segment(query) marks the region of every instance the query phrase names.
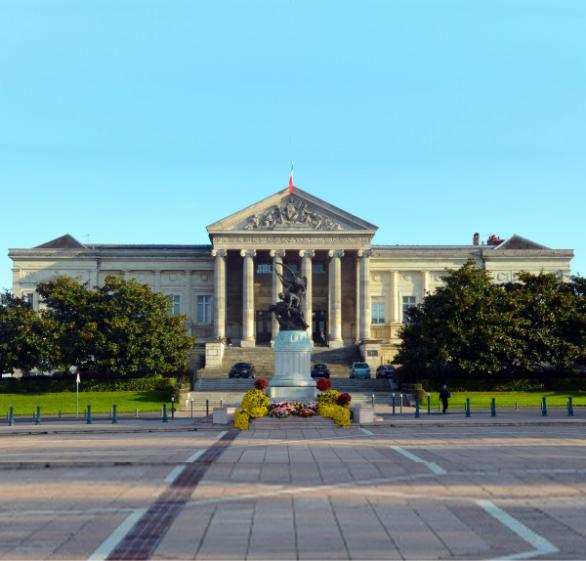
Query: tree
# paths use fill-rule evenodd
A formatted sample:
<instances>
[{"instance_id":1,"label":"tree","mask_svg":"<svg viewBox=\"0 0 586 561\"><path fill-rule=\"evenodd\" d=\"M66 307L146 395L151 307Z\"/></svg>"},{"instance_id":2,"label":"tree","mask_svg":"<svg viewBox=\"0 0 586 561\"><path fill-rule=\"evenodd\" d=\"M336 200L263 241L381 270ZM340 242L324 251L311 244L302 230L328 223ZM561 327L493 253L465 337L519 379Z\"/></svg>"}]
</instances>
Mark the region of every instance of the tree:
<instances>
[{"instance_id":1,"label":"tree","mask_svg":"<svg viewBox=\"0 0 586 561\"><path fill-rule=\"evenodd\" d=\"M426 297L421 305L410 310L409 321L402 329L402 343L396 360L413 374L438 374L445 371L453 371L487 375L497 374L512 368L522 360L524 349L520 335L526 326L525 321L516 314L513 298L500 287L494 284L486 271L478 269L473 262L469 262L460 269L449 274L445 280L445 285Z\"/></svg>"},{"instance_id":2,"label":"tree","mask_svg":"<svg viewBox=\"0 0 586 561\"><path fill-rule=\"evenodd\" d=\"M168 299L165 295L153 292L149 287L133 280L127 281L117 277L107 277L103 286L93 291L67 277L61 277L49 282L39 285L37 289L58 327L58 339L61 352L62 366L76 365L83 369L120 375L135 373L168 373L185 367L189 350L194 340L186 334L185 327L186 316L172 316Z\"/></svg>"},{"instance_id":3,"label":"tree","mask_svg":"<svg viewBox=\"0 0 586 561\"><path fill-rule=\"evenodd\" d=\"M51 358L56 355L57 350L52 333L52 321L43 314L36 314L26 299L15 297L11 292L0 293L0 371L5 372L20 369L26 372L36 367L44 369L50 366Z\"/></svg>"},{"instance_id":4,"label":"tree","mask_svg":"<svg viewBox=\"0 0 586 561\"><path fill-rule=\"evenodd\" d=\"M518 277L518 281L505 286L505 290L515 302L518 315L522 318L524 325L522 336L525 343L525 350L523 356L523 364L526 369L534 371L545 368L568 369L573 367L584 354L584 339L586 319L584 307L584 297L579 295L584 288L583 279L576 278L572 283L567 283L554 274L537 274L521 273Z\"/></svg>"}]
</instances>

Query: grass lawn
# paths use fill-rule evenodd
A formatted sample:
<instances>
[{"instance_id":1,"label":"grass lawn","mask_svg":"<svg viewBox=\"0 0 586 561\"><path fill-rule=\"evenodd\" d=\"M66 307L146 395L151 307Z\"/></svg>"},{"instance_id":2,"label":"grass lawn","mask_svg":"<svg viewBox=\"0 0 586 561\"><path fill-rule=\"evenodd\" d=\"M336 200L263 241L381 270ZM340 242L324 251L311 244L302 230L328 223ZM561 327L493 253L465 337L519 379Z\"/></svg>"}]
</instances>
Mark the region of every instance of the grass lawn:
<instances>
[{"instance_id":1,"label":"grass lawn","mask_svg":"<svg viewBox=\"0 0 586 561\"><path fill-rule=\"evenodd\" d=\"M577 406L586 406L586 392L564 392L540 391L528 392L453 392L450 401L450 408L464 408L465 404L466 398L470 398L471 402L471 408L490 408L491 398L495 397L497 407L513 407L517 404L521 407L539 407L541 402L541 397L546 397L548 406L557 407L566 407L568 396L572 396L574 405ZM438 408L439 404L438 392L431 392L431 401L432 407Z\"/></svg>"},{"instance_id":2,"label":"grass lawn","mask_svg":"<svg viewBox=\"0 0 586 561\"><path fill-rule=\"evenodd\" d=\"M114 391L110 392L79 392L79 412L83 412L89 403L92 408L92 413L109 413L113 404L116 404L118 413L135 413L137 409L141 412L157 412L161 410L162 404L167 402L170 406L169 391ZM41 415L58 414L60 410L63 414L75 414L76 408L76 392L57 392L55 393L23 394L0 394L0 415L5 416L10 406L14 407L15 415L31 415L38 404L41 408Z\"/></svg>"}]
</instances>

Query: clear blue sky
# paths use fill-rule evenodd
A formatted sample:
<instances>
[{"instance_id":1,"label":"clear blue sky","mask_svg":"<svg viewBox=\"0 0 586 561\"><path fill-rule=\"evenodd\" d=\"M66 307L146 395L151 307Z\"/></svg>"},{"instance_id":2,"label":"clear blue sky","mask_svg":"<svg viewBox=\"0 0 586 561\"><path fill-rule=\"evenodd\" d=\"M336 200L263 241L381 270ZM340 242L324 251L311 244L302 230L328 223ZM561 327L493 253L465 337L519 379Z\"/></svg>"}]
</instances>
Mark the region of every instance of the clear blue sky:
<instances>
[{"instance_id":1,"label":"clear blue sky","mask_svg":"<svg viewBox=\"0 0 586 561\"><path fill-rule=\"evenodd\" d=\"M586 2L582 0L237 0L0 0L0 288L12 286L8 247L31 247L68 232L83 241L110 243L207 243L206 225L286 186L291 158L296 162L296 185L378 225L377 244L470 244L473 233L519 234L555 248L575 248L574 272L586 273L586 237L584 230L586 167Z\"/></svg>"}]
</instances>

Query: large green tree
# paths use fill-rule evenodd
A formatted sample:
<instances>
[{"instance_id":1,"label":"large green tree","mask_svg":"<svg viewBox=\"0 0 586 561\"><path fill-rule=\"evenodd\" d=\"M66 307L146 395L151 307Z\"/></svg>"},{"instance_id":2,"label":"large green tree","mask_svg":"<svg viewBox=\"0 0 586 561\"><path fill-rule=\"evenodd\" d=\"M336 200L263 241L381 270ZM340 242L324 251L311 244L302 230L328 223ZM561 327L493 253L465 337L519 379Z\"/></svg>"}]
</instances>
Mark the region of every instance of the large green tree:
<instances>
[{"instance_id":1,"label":"large green tree","mask_svg":"<svg viewBox=\"0 0 586 561\"><path fill-rule=\"evenodd\" d=\"M421 305L410 310L409 321L402 329L402 344L396 360L414 375L431 375L446 371L456 371L487 375L497 374L513 367L522 360L524 350L521 335L526 327L526 322L516 314L513 296L494 284L486 271L477 268L471 261L460 269L451 273L446 277L444 286L425 298Z\"/></svg>"},{"instance_id":2,"label":"large green tree","mask_svg":"<svg viewBox=\"0 0 586 561\"><path fill-rule=\"evenodd\" d=\"M39 285L37 289L57 326L61 366L76 365L80 368L105 373L124 375L135 373L168 373L185 367L188 353L194 341L186 333L185 326L186 316L172 316L168 299L165 295L154 292L146 285L112 276L107 278L103 286L93 291L69 278L63 277Z\"/></svg>"},{"instance_id":3,"label":"large green tree","mask_svg":"<svg viewBox=\"0 0 586 561\"><path fill-rule=\"evenodd\" d=\"M58 355L58 350L54 336L53 323L46 313L36 314L30 304L23 298L15 297L11 292L5 292L0 295L0 371L5 372L20 369L26 372L38 367L42 369L49 368L54 357Z\"/></svg>"},{"instance_id":4,"label":"large green tree","mask_svg":"<svg viewBox=\"0 0 586 561\"><path fill-rule=\"evenodd\" d=\"M505 286L504 289L515 304L516 313L523 321L524 327L522 334L524 345L522 364L525 369L534 371L545 368L568 369L576 365L584 355L586 313L584 308L583 284L583 279L576 278L569 284L554 274L538 274L520 273L517 282Z\"/></svg>"}]
</instances>

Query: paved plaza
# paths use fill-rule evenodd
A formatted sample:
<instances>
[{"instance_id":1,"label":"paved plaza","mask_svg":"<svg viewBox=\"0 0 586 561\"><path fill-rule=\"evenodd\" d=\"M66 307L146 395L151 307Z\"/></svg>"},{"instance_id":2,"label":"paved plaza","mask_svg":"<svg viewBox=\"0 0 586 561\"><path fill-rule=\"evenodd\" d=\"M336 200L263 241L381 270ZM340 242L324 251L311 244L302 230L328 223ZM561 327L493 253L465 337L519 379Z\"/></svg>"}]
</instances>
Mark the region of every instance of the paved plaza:
<instances>
[{"instance_id":1,"label":"paved plaza","mask_svg":"<svg viewBox=\"0 0 586 561\"><path fill-rule=\"evenodd\" d=\"M446 422L443 426L426 423L342 429L287 422L280 428L241 433L198 427L186 418L169 427L139 423L115 426L3 427L0 436L0 559L585 559L586 553L586 423L582 422L538 422L509 424ZM44 433L25 434L28 429Z\"/></svg>"}]
</instances>

